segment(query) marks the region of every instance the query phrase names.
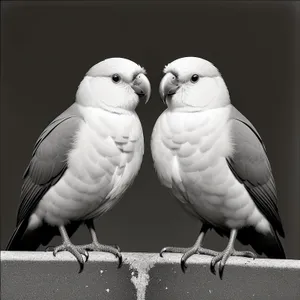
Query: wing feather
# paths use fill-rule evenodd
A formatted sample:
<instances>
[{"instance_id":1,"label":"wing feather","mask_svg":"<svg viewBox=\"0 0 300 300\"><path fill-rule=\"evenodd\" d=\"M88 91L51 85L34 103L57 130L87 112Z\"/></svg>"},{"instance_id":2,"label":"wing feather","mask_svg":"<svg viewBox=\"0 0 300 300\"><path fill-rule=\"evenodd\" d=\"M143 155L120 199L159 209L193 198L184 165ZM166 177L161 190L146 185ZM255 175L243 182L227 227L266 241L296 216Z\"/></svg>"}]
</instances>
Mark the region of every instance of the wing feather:
<instances>
[{"instance_id":1,"label":"wing feather","mask_svg":"<svg viewBox=\"0 0 300 300\"><path fill-rule=\"evenodd\" d=\"M35 144L31 160L23 176L24 182L21 191L21 203L18 211L17 224L30 216L38 203L49 189L52 186L61 178L67 168L67 156L72 147L73 140L82 120L82 118L76 105L75 103L47 126L40 136Z\"/></svg>"},{"instance_id":2,"label":"wing feather","mask_svg":"<svg viewBox=\"0 0 300 300\"><path fill-rule=\"evenodd\" d=\"M274 179L272 173L270 164L266 153L266 149L259 134L251 123L236 109L232 107L231 121L232 123L232 139L235 151L234 151L233 155L227 158L228 165L236 177L245 187L260 211L267 219L273 227L280 235L284 237L284 232L276 203L277 203L277 196Z\"/></svg>"}]
</instances>

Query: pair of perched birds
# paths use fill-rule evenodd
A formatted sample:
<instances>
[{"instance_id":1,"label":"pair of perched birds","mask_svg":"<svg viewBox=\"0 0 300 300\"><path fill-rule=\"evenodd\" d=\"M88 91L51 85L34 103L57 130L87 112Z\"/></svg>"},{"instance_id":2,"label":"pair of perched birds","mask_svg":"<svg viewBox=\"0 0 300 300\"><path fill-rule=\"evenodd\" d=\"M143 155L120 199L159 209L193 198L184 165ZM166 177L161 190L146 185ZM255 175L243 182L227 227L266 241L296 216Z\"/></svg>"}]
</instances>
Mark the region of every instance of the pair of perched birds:
<instances>
[{"instance_id":1,"label":"pair of perched birds","mask_svg":"<svg viewBox=\"0 0 300 300\"><path fill-rule=\"evenodd\" d=\"M236 237L244 244L249 244L260 254L264 253L270 258L285 258L284 251L277 234L284 237L284 232L276 204L276 189L265 147L260 136L254 127L231 103L226 85L220 73L212 63L198 57L186 57L175 60L165 67L159 90L162 99L168 107L158 119L152 132L151 147L155 168L162 184L169 188L185 209L203 223L198 239L191 248L166 247L160 253L173 252L182 253L181 266L185 270L185 262L193 253L212 255L211 269L214 273L218 261L220 277L229 255L256 257L251 251L235 251L234 244ZM17 218L17 225L6 250L36 250L41 244L47 245L53 236L60 233L63 243L54 249L54 255L60 251L68 251L76 257L82 271L84 263L83 256L88 259L88 250L109 252L117 256L121 265L122 259L119 247L104 245L98 243L93 220L112 208L132 183L140 168L144 152L143 130L135 109L141 99L150 100L151 87L144 68L125 58L109 58L95 65L90 69L78 87L75 103L48 125L35 144L31 160L24 174L24 182L21 193L21 202ZM228 246L220 253L202 247L204 235L212 228L221 235L229 236ZM90 232L93 243L78 246L71 243L70 237L84 221Z\"/></svg>"}]
</instances>

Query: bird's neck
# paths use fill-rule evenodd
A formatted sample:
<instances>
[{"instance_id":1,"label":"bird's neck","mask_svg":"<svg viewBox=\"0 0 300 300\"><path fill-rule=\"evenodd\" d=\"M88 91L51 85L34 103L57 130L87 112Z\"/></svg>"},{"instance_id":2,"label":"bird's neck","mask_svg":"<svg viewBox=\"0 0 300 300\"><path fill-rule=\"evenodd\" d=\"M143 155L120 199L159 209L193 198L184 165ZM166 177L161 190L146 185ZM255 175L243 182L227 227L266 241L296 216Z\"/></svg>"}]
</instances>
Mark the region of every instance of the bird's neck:
<instances>
[{"instance_id":1,"label":"bird's neck","mask_svg":"<svg viewBox=\"0 0 300 300\"><path fill-rule=\"evenodd\" d=\"M84 107L94 109L98 109L114 114L124 115L122 114L128 115L135 114L135 110L133 109L122 108L109 106L102 102L98 103L96 104L98 105L89 104L91 103L87 104L85 102L81 101L76 98L75 102L82 107Z\"/></svg>"}]
</instances>

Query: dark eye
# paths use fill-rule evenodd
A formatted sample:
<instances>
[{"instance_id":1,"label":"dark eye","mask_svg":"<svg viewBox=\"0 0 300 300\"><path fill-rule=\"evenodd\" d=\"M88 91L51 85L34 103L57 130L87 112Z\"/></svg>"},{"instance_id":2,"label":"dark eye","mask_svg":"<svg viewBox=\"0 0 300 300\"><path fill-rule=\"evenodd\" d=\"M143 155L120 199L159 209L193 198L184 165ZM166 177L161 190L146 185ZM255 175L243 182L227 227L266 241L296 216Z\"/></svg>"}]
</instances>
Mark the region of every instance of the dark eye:
<instances>
[{"instance_id":1,"label":"dark eye","mask_svg":"<svg viewBox=\"0 0 300 300\"><path fill-rule=\"evenodd\" d=\"M192 75L191 79L190 79L192 83L194 83L198 81L199 77L199 75L195 74L193 75Z\"/></svg>"},{"instance_id":2,"label":"dark eye","mask_svg":"<svg viewBox=\"0 0 300 300\"><path fill-rule=\"evenodd\" d=\"M121 79L119 75L118 74L114 74L113 76L112 74L112 79L114 83L118 83Z\"/></svg>"}]
</instances>

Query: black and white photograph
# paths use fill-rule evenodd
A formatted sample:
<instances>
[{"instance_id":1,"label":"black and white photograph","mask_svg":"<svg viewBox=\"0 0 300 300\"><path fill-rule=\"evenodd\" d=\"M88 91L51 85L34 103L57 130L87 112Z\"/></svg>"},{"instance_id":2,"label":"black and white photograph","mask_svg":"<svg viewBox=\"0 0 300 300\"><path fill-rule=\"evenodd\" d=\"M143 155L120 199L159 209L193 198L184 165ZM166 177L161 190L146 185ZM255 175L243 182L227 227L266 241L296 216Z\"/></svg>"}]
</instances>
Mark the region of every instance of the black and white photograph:
<instances>
[{"instance_id":1,"label":"black and white photograph","mask_svg":"<svg viewBox=\"0 0 300 300\"><path fill-rule=\"evenodd\" d=\"M249 299L300 300L300 125L299 121L300 105L300 1L214 1L144 0L100 1L1 1L1 296L2 300L148 300Z\"/></svg>"}]
</instances>

